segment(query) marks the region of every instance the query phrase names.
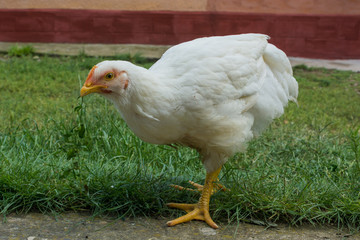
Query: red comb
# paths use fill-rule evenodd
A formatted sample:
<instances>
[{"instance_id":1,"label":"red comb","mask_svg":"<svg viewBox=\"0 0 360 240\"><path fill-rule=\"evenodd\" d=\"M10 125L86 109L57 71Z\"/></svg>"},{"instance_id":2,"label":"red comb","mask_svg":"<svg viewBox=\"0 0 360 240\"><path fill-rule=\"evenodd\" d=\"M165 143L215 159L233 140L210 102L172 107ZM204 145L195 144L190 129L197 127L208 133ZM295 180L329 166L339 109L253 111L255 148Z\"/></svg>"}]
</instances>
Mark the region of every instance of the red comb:
<instances>
[{"instance_id":1,"label":"red comb","mask_svg":"<svg viewBox=\"0 0 360 240\"><path fill-rule=\"evenodd\" d=\"M93 67L88 75L87 79L86 79L85 83L88 83L89 79L91 79L93 75L95 70L97 67L96 65L94 66Z\"/></svg>"}]
</instances>

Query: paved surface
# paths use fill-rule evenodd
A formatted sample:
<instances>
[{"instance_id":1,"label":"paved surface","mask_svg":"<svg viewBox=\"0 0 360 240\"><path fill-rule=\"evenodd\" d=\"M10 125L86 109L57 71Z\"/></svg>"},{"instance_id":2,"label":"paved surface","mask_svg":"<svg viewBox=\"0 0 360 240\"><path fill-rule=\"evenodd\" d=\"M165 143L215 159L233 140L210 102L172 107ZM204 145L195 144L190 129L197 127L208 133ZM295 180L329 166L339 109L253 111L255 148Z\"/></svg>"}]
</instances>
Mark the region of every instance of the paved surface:
<instances>
[{"instance_id":1,"label":"paved surface","mask_svg":"<svg viewBox=\"0 0 360 240\"><path fill-rule=\"evenodd\" d=\"M34 47L36 52L44 54L71 55L77 55L81 53L84 53L90 56L113 56L117 54L122 54L129 53L133 55L140 52L142 56L150 58L160 58L161 56L170 46L158 45L123 44L71 44L49 43L30 43ZM322 67L331 69L348 70L356 72L360 72L360 59L344 60L329 60L311 59L291 57L289 58L293 66L299 65L303 64L310 67ZM0 42L0 52L6 52L15 43ZM19 45L26 45L27 43L19 43Z\"/></svg>"},{"instance_id":2,"label":"paved surface","mask_svg":"<svg viewBox=\"0 0 360 240\"><path fill-rule=\"evenodd\" d=\"M303 64L310 67L321 67L331 69L345 70L357 72L360 72L360 59L342 60L330 60L310 59L302 58L290 57L290 61L293 66L299 65Z\"/></svg>"},{"instance_id":3,"label":"paved surface","mask_svg":"<svg viewBox=\"0 0 360 240\"><path fill-rule=\"evenodd\" d=\"M20 46L26 45L30 45L34 47L36 53L46 54L65 55L69 55L71 56L78 55L81 53L91 56L111 56L129 53L133 55L139 52L142 56L150 58L160 58L161 56L170 46L162 45L152 45L130 44L73 44L51 43L20 43L4 42L0 42L0 52L7 52L10 47L16 45L16 44Z\"/></svg>"},{"instance_id":4,"label":"paved surface","mask_svg":"<svg viewBox=\"0 0 360 240\"><path fill-rule=\"evenodd\" d=\"M311 226L307 225L296 227L290 227L286 225L281 225L266 229L265 227L251 224L240 223L239 225L231 225L221 224L219 229L215 230L209 227L203 222L196 221L168 228L165 224L168 219L155 219L147 218L125 219L112 220L104 217L92 219L88 214L79 214L71 213L58 216L57 218L37 213L23 215L12 215L7 218L7 221L0 224L0 240L11 239L40 240L61 239L109 239L113 240L117 239L132 240L142 239L149 240L197 240L204 239L213 240L222 239L275 240L283 239L292 240L323 240L336 239L360 240L360 234L353 234L339 230L332 226Z\"/></svg>"}]
</instances>

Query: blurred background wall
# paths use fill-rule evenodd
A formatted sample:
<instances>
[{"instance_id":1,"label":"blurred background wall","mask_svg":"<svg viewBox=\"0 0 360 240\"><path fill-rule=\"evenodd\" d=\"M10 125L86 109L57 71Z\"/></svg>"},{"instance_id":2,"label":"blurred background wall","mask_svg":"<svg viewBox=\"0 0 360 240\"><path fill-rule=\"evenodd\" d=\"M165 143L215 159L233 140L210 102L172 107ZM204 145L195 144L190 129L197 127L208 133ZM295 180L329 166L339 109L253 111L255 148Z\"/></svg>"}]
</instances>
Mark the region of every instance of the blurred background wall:
<instances>
[{"instance_id":1,"label":"blurred background wall","mask_svg":"<svg viewBox=\"0 0 360 240\"><path fill-rule=\"evenodd\" d=\"M0 5L0 41L5 42L81 43L92 43L172 45L199 37L254 32L267 34L271 37L270 41L280 47L290 56L330 59L360 59L360 0L170 0L71 0L1 0Z\"/></svg>"}]
</instances>

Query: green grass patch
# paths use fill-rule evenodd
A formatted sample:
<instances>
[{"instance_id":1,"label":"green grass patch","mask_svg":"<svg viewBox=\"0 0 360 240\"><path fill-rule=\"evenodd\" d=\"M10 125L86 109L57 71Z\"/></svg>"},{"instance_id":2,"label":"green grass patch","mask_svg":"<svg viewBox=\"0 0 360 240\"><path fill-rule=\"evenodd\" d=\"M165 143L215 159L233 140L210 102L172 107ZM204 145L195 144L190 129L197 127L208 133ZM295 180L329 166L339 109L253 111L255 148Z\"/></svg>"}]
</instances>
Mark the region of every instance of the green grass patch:
<instances>
[{"instance_id":1,"label":"green grass patch","mask_svg":"<svg viewBox=\"0 0 360 240\"><path fill-rule=\"evenodd\" d=\"M13 212L41 211L45 213L90 210L95 214L114 214L118 216L134 216L143 215L175 217L183 213L164 207L165 202L197 202L199 195L191 192L180 192L170 188L170 184L188 185L187 180L203 183L205 172L196 152L187 148L174 149L167 146L156 146L142 142L128 129L112 105L99 96L93 95L83 100L79 98L79 90L92 66L103 59L81 54L77 57L9 57L3 56L0 62L0 175L0 213L4 216ZM360 220L360 99L360 74L351 72L309 68L301 66L295 68L294 72L300 86L298 105L290 104L283 116L275 121L261 137L252 141L247 152L235 155L225 166L220 176L221 183L230 188L231 192L220 192L213 195L210 207L216 221L246 221L270 224L281 220L295 225L306 222L317 223L335 223L342 227L358 228ZM153 64L138 56L122 55L115 58L131 60L148 67Z\"/></svg>"},{"instance_id":2,"label":"green grass patch","mask_svg":"<svg viewBox=\"0 0 360 240\"><path fill-rule=\"evenodd\" d=\"M11 47L10 47L8 51L8 55L12 57L19 57L33 55L35 50L31 45L25 45L23 46L15 45Z\"/></svg>"}]
</instances>

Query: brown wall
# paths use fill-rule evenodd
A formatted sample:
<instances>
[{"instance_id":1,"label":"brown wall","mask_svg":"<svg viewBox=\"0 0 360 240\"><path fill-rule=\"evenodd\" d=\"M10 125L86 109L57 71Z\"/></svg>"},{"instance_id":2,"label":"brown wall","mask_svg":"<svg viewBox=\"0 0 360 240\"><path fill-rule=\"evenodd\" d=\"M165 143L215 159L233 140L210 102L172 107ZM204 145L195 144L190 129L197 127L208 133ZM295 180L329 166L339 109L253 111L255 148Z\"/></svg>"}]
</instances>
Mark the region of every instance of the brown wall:
<instances>
[{"instance_id":1,"label":"brown wall","mask_svg":"<svg viewBox=\"0 0 360 240\"><path fill-rule=\"evenodd\" d=\"M271 35L271 41L285 51L288 55L293 56L316 58L360 58L360 16L350 16L332 15L324 16L232 13L188 12L123 11L91 10L62 10L54 9L46 10L0 10L0 41L9 42L55 42L60 43L64 42L73 43L128 43L170 45L205 36L235 34L253 32Z\"/></svg>"},{"instance_id":2,"label":"brown wall","mask_svg":"<svg viewBox=\"0 0 360 240\"><path fill-rule=\"evenodd\" d=\"M346 15L351 14L360 14L360 0L208 0L208 10L237 12L256 13L288 14L342 14Z\"/></svg>"},{"instance_id":3,"label":"brown wall","mask_svg":"<svg viewBox=\"0 0 360 240\"><path fill-rule=\"evenodd\" d=\"M88 0L84 1L66 0L60 1L38 0L1 0L0 5L0 41L7 42L43 42L66 43L126 43L171 45L203 36L235 34L252 32L268 34L273 42L291 56L318 58L339 59L360 58L360 0L170 0Z\"/></svg>"},{"instance_id":4,"label":"brown wall","mask_svg":"<svg viewBox=\"0 0 360 240\"><path fill-rule=\"evenodd\" d=\"M2 0L0 3L0 8L25 9L27 8L32 9L85 9L108 10L144 11L152 10L156 10L161 11L161 10L184 11L201 11L206 9L207 0L63 0L59 1L49 0L20 0L16 1L10 0Z\"/></svg>"},{"instance_id":5,"label":"brown wall","mask_svg":"<svg viewBox=\"0 0 360 240\"><path fill-rule=\"evenodd\" d=\"M144 11L219 11L249 13L296 14L340 14L345 15L360 14L360 0L100 0L63 0L59 1L47 0L2 0L0 3L0 8L7 9L86 9L109 10Z\"/></svg>"}]
</instances>

